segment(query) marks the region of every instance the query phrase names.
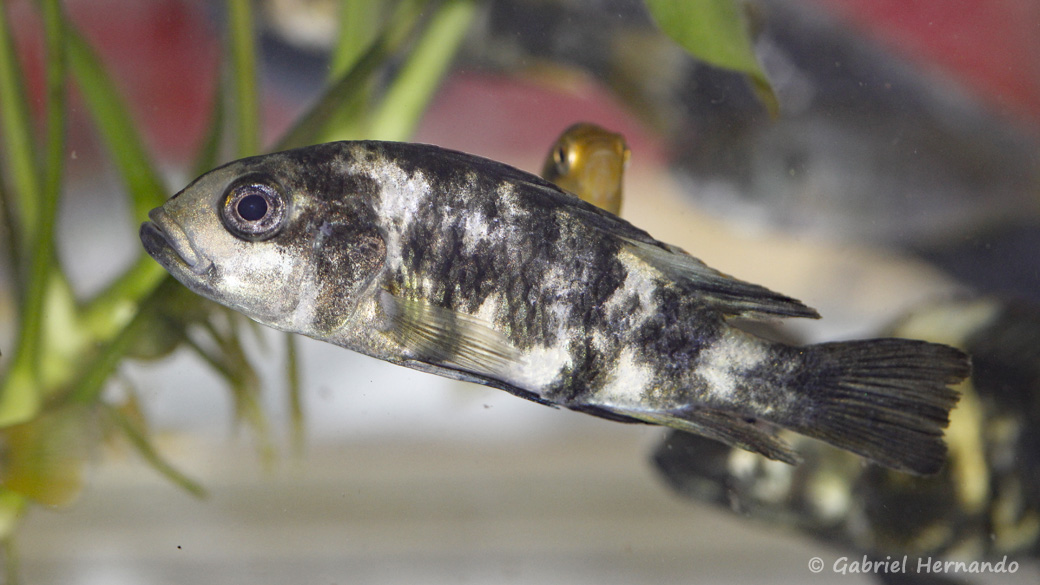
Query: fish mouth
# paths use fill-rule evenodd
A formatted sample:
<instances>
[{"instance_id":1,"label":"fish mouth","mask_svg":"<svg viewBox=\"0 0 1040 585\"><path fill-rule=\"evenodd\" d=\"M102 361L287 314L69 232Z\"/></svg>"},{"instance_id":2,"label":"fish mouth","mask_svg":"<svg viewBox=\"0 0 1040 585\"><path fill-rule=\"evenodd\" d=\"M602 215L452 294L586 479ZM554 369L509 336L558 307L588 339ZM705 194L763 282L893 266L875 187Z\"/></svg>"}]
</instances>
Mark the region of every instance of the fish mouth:
<instances>
[{"instance_id":1,"label":"fish mouth","mask_svg":"<svg viewBox=\"0 0 1040 585\"><path fill-rule=\"evenodd\" d=\"M213 262L202 254L195 250L182 227L169 217L161 207L148 212L151 221L142 223L139 233L144 248L154 259L168 269L178 266L198 275L204 274L213 267Z\"/></svg>"}]
</instances>

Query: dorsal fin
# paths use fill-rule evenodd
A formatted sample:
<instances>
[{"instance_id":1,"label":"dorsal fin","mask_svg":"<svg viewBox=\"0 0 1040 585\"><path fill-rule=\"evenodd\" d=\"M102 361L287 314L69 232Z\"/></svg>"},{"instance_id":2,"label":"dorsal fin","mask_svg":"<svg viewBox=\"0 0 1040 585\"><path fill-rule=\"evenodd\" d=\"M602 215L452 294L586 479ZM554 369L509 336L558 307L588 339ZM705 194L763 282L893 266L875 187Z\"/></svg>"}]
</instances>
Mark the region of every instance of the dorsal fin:
<instances>
[{"instance_id":1,"label":"dorsal fin","mask_svg":"<svg viewBox=\"0 0 1040 585\"><path fill-rule=\"evenodd\" d=\"M760 286L731 277L708 266L698 259L676 247L665 244L658 245L629 238L622 238L627 249L637 257L658 270L665 276L681 284L687 290L699 295L708 303L726 315L747 318L803 317L810 318L820 318L816 311L797 300Z\"/></svg>"}]
</instances>

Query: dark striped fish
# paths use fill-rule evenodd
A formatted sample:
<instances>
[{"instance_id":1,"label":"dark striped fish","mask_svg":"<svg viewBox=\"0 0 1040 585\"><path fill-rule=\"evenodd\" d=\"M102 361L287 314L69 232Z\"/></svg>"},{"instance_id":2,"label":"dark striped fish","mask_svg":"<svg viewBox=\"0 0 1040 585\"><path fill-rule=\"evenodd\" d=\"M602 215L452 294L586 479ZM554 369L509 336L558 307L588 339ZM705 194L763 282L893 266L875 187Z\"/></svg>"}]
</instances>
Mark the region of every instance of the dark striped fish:
<instances>
[{"instance_id":1,"label":"dark striped fish","mask_svg":"<svg viewBox=\"0 0 1040 585\"><path fill-rule=\"evenodd\" d=\"M303 334L418 370L495 387L543 404L557 405L619 421L660 424L703 435L793 464L798 456L774 434L779 427L815 437L899 470L931 474L942 466L946 450L942 435L958 393L947 387L968 375L968 360L961 351L942 345L902 339L881 339L794 347L764 340L729 325L727 318L760 319L819 316L799 301L718 272L688 254L530 174L493 161L428 145L373 142L337 142L240 160L203 175L151 215L140 231L148 253L192 290L273 327Z\"/></svg>"}]
</instances>

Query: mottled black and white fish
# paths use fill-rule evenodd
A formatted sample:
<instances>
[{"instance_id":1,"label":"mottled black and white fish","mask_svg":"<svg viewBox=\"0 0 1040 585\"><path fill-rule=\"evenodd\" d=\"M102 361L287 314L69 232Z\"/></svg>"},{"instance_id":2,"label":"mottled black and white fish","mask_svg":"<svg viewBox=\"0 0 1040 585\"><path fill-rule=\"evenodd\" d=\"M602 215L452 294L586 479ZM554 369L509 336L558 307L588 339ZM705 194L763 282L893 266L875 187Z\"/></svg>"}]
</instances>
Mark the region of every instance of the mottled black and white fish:
<instances>
[{"instance_id":1,"label":"mottled black and white fish","mask_svg":"<svg viewBox=\"0 0 1040 585\"><path fill-rule=\"evenodd\" d=\"M970 369L965 354L948 346L903 339L880 339L795 347L762 340L730 325L727 318L818 317L816 311L791 298L720 273L682 251L535 176L497 162L429 145L376 142L336 142L239 160L203 175L151 214L139 232L146 250L188 288L277 329L299 333L414 369L495 387L543 404L561 406L618 421L659 424L699 434L794 464L798 456L773 433L781 427L823 440L892 468L930 474L941 468L946 450L942 434L958 395L948 385L963 379Z\"/></svg>"}]
</instances>

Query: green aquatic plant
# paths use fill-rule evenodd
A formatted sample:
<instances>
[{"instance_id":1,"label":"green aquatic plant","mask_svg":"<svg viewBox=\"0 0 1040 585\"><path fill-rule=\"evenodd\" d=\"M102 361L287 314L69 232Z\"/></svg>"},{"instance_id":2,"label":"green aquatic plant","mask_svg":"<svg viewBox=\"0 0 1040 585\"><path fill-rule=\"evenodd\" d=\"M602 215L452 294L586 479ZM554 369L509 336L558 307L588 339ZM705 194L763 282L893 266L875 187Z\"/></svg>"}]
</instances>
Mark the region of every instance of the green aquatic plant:
<instances>
[{"instance_id":1,"label":"green aquatic plant","mask_svg":"<svg viewBox=\"0 0 1040 585\"><path fill-rule=\"evenodd\" d=\"M745 74L758 98L774 118L779 115L779 103L770 83L754 51L752 35L752 24L755 14L748 3L732 0L645 0L650 13L662 31L693 55L711 65Z\"/></svg>"},{"instance_id":2,"label":"green aquatic plant","mask_svg":"<svg viewBox=\"0 0 1040 585\"><path fill-rule=\"evenodd\" d=\"M141 250L134 262L93 297L83 298L72 288L55 250L56 219L64 184L68 89L75 84L122 183L134 227L171 195L102 60L63 12L60 0L37 0L45 44L44 132L35 132L5 3L0 6L0 227L3 234L0 257L8 279L0 283L16 306L14 345L0 348L0 538L6 558L7 583L18 579L12 540L21 516L31 505L62 506L74 500L83 487L83 469L98 443L121 436L152 468L192 494L203 495L203 487L170 464L154 446L133 388L115 398L104 392L125 359L158 359L181 347L193 352L222 378L233 395L236 415L254 431L264 458L273 454L267 421L259 401L261 383L241 342L241 332L251 325L243 317L188 292ZM403 141L411 135L476 15L479 0L401 0L395 3L361 0L343 3L340 37L331 55L330 77L323 93L282 138L265 150L277 150L330 140L366 138ZM210 123L191 170L200 173L224 161L261 153L256 36L250 0L227 0L223 70L214 94ZM301 444L303 418L294 341L286 335L288 401L295 447ZM682 3L657 1L647 4L673 34L683 29L671 10ZM748 43L738 22L724 29L743 47ZM741 17L738 11L715 10L713 18ZM711 47L727 44L716 35Z\"/></svg>"},{"instance_id":3,"label":"green aquatic plant","mask_svg":"<svg viewBox=\"0 0 1040 585\"><path fill-rule=\"evenodd\" d=\"M157 359L182 346L192 350L226 381L234 396L237 414L254 429L266 454L270 452L266 420L258 399L260 383L240 340L242 317L189 293L141 251L137 260L94 298L79 299L70 286L54 250L56 216L62 187L67 86L74 80L123 183L135 225L170 195L108 72L87 41L64 16L59 0L38 3L45 24L47 85L46 132L40 139L33 133L24 83L5 10L0 10L0 114L3 124L2 208L7 286L18 307L17 338L0 359L0 537L9 551L19 516L31 503L57 507L72 501L82 488L82 472L92 448L111 434L121 435L157 470L191 493L202 495L204 489L164 460L153 446L133 392L117 403L102 393L124 359ZM457 47L477 6L473 0L424 2L400 1L369 45L340 50L341 71L311 111L274 148L315 142L330 134L352 139L375 134L388 139L405 139L410 134L436 84L447 70L453 51L419 57L416 48L426 44ZM253 13L249 0L228 0L227 69L216 92L211 124L194 166L200 172L223 161L261 152ZM390 58L422 62L420 66L405 67L385 85L385 94L407 93L412 99L394 101L392 116L371 81ZM303 423L293 346L289 345L287 371L296 438ZM364 121L389 119L396 124L370 130ZM17 577L12 557L6 563L9 581Z\"/></svg>"}]
</instances>

